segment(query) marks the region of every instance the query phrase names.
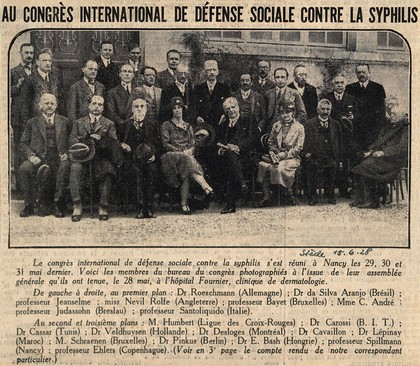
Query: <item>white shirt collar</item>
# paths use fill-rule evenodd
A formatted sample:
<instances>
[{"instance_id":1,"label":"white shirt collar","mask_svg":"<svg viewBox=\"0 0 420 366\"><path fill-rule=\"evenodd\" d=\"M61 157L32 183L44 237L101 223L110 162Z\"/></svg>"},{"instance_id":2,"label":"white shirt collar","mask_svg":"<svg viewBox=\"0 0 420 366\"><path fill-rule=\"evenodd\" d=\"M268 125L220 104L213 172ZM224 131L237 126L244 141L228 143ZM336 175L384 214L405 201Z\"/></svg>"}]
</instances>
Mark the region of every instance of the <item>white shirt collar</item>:
<instances>
[{"instance_id":1,"label":"white shirt collar","mask_svg":"<svg viewBox=\"0 0 420 366\"><path fill-rule=\"evenodd\" d=\"M111 59L110 58L108 59L104 58L102 55L100 56L105 66L106 65L107 65L111 63Z\"/></svg>"},{"instance_id":2,"label":"white shirt collar","mask_svg":"<svg viewBox=\"0 0 420 366\"><path fill-rule=\"evenodd\" d=\"M250 88L247 92L246 90L246 92L241 89L240 88L242 98L245 99L246 99L250 96L251 90Z\"/></svg>"},{"instance_id":3,"label":"white shirt collar","mask_svg":"<svg viewBox=\"0 0 420 366\"><path fill-rule=\"evenodd\" d=\"M48 72L46 73L42 71L38 68L37 70L40 76L41 76L44 80L46 76L48 76L48 78L50 73Z\"/></svg>"}]
</instances>

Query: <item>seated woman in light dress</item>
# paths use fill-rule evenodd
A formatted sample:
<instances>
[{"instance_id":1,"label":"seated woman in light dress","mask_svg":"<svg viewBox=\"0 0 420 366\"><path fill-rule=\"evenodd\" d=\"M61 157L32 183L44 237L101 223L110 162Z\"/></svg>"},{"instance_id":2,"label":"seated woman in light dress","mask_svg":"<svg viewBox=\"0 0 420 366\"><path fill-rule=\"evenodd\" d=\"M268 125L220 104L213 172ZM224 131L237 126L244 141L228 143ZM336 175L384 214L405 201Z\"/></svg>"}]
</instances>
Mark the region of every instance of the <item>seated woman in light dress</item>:
<instances>
[{"instance_id":1,"label":"seated woman in light dress","mask_svg":"<svg viewBox=\"0 0 420 366\"><path fill-rule=\"evenodd\" d=\"M196 181L201 187L207 196L213 196L213 190L206 181L203 175L203 170L198 161L194 158L195 140L194 131L192 127L183 120L183 113L184 103L181 97L175 97L171 99L171 107L173 115L172 119L163 123L161 127L161 134L163 149L167 152L161 156L162 170L166 183L173 188L180 188L181 204L182 212L187 215L192 214L188 204L188 200L190 185L190 178Z\"/></svg>"},{"instance_id":2,"label":"seated woman in light dress","mask_svg":"<svg viewBox=\"0 0 420 366\"><path fill-rule=\"evenodd\" d=\"M280 185L282 195L286 197L289 204L294 205L297 203L292 191L292 187L295 180L295 173L300 164L300 154L303 148L305 135L303 125L294 119L295 109L293 101L287 100L283 100L280 104L279 108L280 114L280 120L273 125L268 142L268 146L269 154L263 155L263 161L260 161L257 179L258 182L262 183L263 193L263 200L256 205L259 207L264 207L269 205L271 201L271 194L270 185Z\"/></svg>"}]
</instances>

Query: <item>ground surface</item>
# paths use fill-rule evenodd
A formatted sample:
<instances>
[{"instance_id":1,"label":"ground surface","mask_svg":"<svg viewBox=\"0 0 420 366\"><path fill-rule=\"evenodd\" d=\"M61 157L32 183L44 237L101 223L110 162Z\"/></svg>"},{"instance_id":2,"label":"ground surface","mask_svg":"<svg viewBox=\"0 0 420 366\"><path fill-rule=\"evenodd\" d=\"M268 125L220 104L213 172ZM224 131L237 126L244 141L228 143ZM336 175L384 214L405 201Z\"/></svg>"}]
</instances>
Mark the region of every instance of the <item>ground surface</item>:
<instances>
[{"instance_id":1,"label":"ground surface","mask_svg":"<svg viewBox=\"0 0 420 366\"><path fill-rule=\"evenodd\" d=\"M101 222L95 217L91 219L88 210L84 211L82 220L78 223L72 223L70 217L71 209L65 218L57 219L52 216L20 218L19 213L23 206L23 202L19 200L12 200L10 214L10 247L91 246L199 246L227 246L278 247L303 246L309 247L332 246L364 247L369 246L404 247L408 246L408 209L406 200L398 207L394 204L386 205L377 210L350 208L348 204L349 200L338 199L338 205L319 204L313 207L303 204L293 207L288 206L255 209L241 205L235 214L220 215L221 207L213 202L208 210L196 211L190 216L182 215L176 206L174 212L168 213L166 206L156 211L157 218L145 220L134 220L134 213L124 215L115 211L110 213L110 221Z\"/></svg>"}]
</instances>

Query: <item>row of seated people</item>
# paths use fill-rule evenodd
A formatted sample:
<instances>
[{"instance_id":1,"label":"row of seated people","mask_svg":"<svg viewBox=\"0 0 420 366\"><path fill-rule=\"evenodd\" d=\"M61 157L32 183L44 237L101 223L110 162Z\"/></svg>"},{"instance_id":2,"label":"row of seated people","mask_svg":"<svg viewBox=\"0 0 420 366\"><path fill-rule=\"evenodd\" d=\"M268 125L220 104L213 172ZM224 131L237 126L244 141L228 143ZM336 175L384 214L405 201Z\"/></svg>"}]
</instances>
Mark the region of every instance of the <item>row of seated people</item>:
<instances>
[{"instance_id":1,"label":"row of seated people","mask_svg":"<svg viewBox=\"0 0 420 366\"><path fill-rule=\"evenodd\" d=\"M290 204L296 204L291 188L302 156L308 164L307 179L309 188L317 178L319 171L323 171L329 203L334 203L334 176L341 158L341 124L330 118L331 102L325 99L318 103L318 115L304 126L295 119L295 106L293 100L283 100L279 106L279 120L273 125L268 142L268 153L259 156L254 124L251 118L242 116L238 101L231 96L223 102L224 114L215 128L203 122L195 129L184 120L185 104L181 97L173 97L170 102L172 117L159 127L148 115L148 105L144 99L135 99L132 104L132 115L123 125L122 138L118 138L116 124L102 115L104 108L104 97L96 95L91 96L88 105L88 115L76 120L70 130L67 118L56 113L57 106L56 97L51 94L42 94L39 103L39 116L29 120L20 141L20 148L24 161L18 172L24 188L25 206L19 216L26 217L34 214L35 201L39 202L38 215L45 216L54 212L55 217L64 217L64 191L69 185L73 205L72 222L80 221L82 216L82 188L84 179L99 186L99 220L108 220L109 198L113 182L120 175L124 175L125 187L135 187L133 201L137 203L137 218L154 218L152 199L159 169L169 187L180 189L181 209L184 214L190 214L191 210L188 204L190 182L195 180L207 197L212 198L218 190L223 191L226 202L221 214L236 212L236 201L249 190L244 176L261 159L258 165L258 180L263 186L264 198L258 206L266 206L270 200L270 187L273 183L281 187ZM374 207L373 202L365 202L373 196L367 188L370 179L387 180L404 164L407 153L407 127L405 116L397 108L391 111L390 124L369 153L365 153L361 162L352 171L361 176L362 195L356 195L357 207ZM208 168L211 185L205 177L202 164Z\"/></svg>"}]
</instances>

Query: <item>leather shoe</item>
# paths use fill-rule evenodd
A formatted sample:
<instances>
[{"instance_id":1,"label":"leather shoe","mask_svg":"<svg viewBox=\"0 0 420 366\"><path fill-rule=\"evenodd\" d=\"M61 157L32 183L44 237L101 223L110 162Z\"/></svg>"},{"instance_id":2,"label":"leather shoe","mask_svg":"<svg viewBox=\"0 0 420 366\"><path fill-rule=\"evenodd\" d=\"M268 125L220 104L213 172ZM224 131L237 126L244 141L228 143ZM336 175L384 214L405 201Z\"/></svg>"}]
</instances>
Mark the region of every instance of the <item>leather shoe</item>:
<instances>
[{"instance_id":1,"label":"leather shoe","mask_svg":"<svg viewBox=\"0 0 420 366\"><path fill-rule=\"evenodd\" d=\"M364 202L357 200L356 201L350 202L349 205L351 207L359 207L359 206L364 204Z\"/></svg>"},{"instance_id":2,"label":"leather shoe","mask_svg":"<svg viewBox=\"0 0 420 366\"><path fill-rule=\"evenodd\" d=\"M109 215L107 214L101 214L98 216L100 222L101 221L108 221L109 217Z\"/></svg>"},{"instance_id":3,"label":"leather shoe","mask_svg":"<svg viewBox=\"0 0 420 366\"><path fill-rule=\"evenodd\" d=\"M214 199L215 195L213 190L211 190L208 188L206 188L205 191L206 197L209 199Z\"/></svg>"},{"instance_id":4,"label":"leather shoe","mask_svg":"<svg viewBox=\"0 0 420 366\"><path fill-rule=\"evenodd\" d=\"M73 222L77 222L81 221L81 215L72 215L71 217L71 221Z\"/></svg>"},{"instance_id":5,"label":"leather shoe","mask_svg":"<svg viewBox=\"0 0 420 366\"><path fill-rule=\"evenodd\" d=\"M138 213L135 217L136 219L153 218L157 218L153 214L149 209L144 209L139 212Z\"/></svg>"},{"instance_id":6,"label":"leather shoe","mask_svg":"<svg viewBox=\"0 0 420 366\"><path fill-rule=\"evenodd\" d=\"M380 204L377 202L366 202L368 203L360 204L356 207L363 209L376 209L380 207Z\"/></svg>"},{"instance_id":7,"label":"leather shoe","mask_svg":"<svg viewBox=\"0 0 420 366\"><path fill-rule=\"evenodd\" d=\"M221 214L235 213L236 211L236 206L231 204L227 204L223 209L221 212Z\"/></svg>"},{"instance_id":8,"label":"leather shoe","mask_svg":"<svg viewBox=\"0 0 420 366\"><path fill-rule=\"evenodd\" d=\"M335 205L337 202L335 198L329 198L328 201L329 204L331 204Z\"/></svg>"},{"instance_id":9,"label":"leather shoe","mask_svg":"<svg viewBox=\"0 0 420 366\"><path fill-rule=\"evenodd\" d=\"M292 195L288 197L289 203L289 205L293 206L297 206L298 203L296 198Z\"/></svg>"},{"instance_id":10,"label":"leather shoe","mask_svg":"<svg viewBox=\"0 0 420 366\"><path fill-rule=\"evenodd\" d=\"M27 204L24 208L20 213L20 217L28 217L34 215L34 209L32 205Z\"/></svg>"},{"instance_id":11,"label":"leather shoe","mask_svg":"<svg viewBox=\"0 0 420 366\"><path fill-rule=\"evenodd\" d=\"M181 208L184 215L191 215L191 210L188 205L181 205Z\"/></svg>"},{"instance_id":12,"label":"leather shoe","mask_svg":"<svg viewBox=\"0 0 420 366\"><path fill-rule=\"evenodd\" d=\"M42 203L38 209L38 213L36 214L40 217L45 217L51 215L51 209L50 207L43 204Z\"/></svg>"},{"instance_id":13,"label":"leather shoe","mask_svg":"<svg viewBox=\"0 0 420 366\"><path fill-rule=\"evenodd\" d=\"M57 218L64 218L65 216L64 211L57 203L54 208L54 216Z\"/></svg>"},{"instance_id":14,"label":"leather shoe","mask_svg":"<svg viewBox=\"0 0 420 366\"><path fill-rule=\"evenodd\" d=\"M257 208L261 208L268 207L271 205L271 200L267 199L264 199L260 201L255 204L256 209Z\"/></svg>"},{"instance_id":15,"label":"leather shoe","mask_svg":"<svg viewBox=\"0 0 420 366\"><path fill-rule=\"evenodd\" d=\"M311 207L312 206L316 205L317 201L313 198L309 198L311 199L308 199L308 203Z\"/></svg>"}]
</instances>

